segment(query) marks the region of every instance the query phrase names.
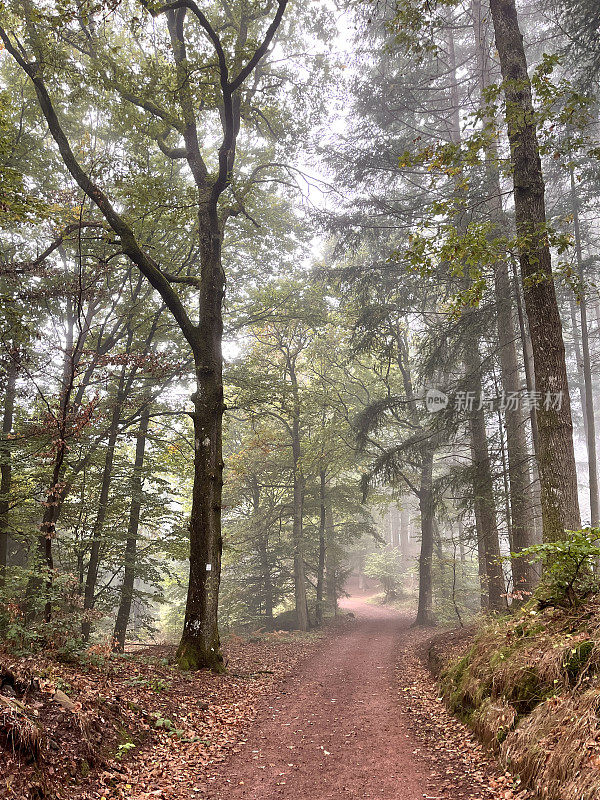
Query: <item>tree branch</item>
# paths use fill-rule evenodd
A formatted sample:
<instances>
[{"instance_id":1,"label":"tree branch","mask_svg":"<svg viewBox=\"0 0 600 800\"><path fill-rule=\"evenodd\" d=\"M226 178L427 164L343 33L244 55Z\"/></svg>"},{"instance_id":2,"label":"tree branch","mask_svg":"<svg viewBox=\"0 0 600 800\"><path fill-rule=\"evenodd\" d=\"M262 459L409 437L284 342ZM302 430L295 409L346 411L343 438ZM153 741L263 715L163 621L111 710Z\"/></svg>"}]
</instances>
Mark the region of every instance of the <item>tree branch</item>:
<instances>
[{"instance_id":1,"label":"tree branch","mask_svg":"<svg viewBox=\"0 0 600 800\"><path fill-rule=\"evenodd\" d=\"M162 153L172 160L182 159L186 159L188 155L188 151L185 147L173 148L169 147L166 143L166 136L168 135L168 131L158 135L156 139L157 144Z\"/></svg>"},{"instance_id":2,"label":"tree branch","mask_svg":"<svg viewBox=\"0 0 600 800\"><path fill-rule=\"evenodd\" d=\"M251 73L265 54L280 24L288 2L288 0L278 0L278 9L268 29L264 39L244 68L240 72L237 76L230 84L232 91L234 91L240 87L244 81Z\"/></svg>"},{"instance_id":3,"label":"tree branch","mask_svg":"<svg viewBox=\"0 0 600 800\"><path fill-rule=\"evenodd\" d=\"M33 83L40 107L66 166L72 176L85 194L95 203L115 233L119 236L125 253L159 293L176 320L188 342L193 346L197 346L197 329L190 319L181 301L158 266L140 247L132 230L113 207L108 198L83 170L75 156L59 121L50 97L40 73L38 64L28 62L17 50L5 29L0 26L0 37L6 49Z\"/></svg>"}]
</instances>

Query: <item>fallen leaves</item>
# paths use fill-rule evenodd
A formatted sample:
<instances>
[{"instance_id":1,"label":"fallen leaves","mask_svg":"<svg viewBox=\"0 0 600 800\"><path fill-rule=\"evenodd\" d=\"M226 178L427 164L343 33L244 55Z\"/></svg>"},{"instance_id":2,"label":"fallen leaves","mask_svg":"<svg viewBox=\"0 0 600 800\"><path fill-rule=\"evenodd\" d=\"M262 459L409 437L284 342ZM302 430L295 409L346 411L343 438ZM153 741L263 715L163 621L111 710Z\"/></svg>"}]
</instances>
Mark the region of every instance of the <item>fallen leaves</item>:
<instances>
[{"instance_id":1,"label":"fallen leaves","mask_svg":"<svg viewBox=\"0 0 600 800\"><path fill-rule=\"evenodd\" d=\"M315 639L291 636L279 637L265 635L250 642L235 640L228 645L229 675L179 673L169 662L172 654L168 648L151 648L132 657L110 659L106 670L45 663L43 667L48 677L40 680L37 696L28 698L28 707L48 726L55 746L44 751L45 787L39 787L39 772L9 756L4 782L0 787L1 798L53 797L57 800L174 800L205 795L207 786L229 756L241 751L258 708L267 706L274 684L294 672L301 659L315 650ZM445 709L431 676L417 655L427 635L415 631L405 632L397 654L398 712L408 716L406 727L416 739L412 752L430 762L430 784L424 800L524 800L528 796L509 773L502 773L471 733ZM98 770L82 745L83 729L91 731L90 743L104 754ZM295 762L286 763L289 769L299 769L294 745L286 746L287 759L294 753ZM324 758L333 755L323 744L317 750ZM286 786L285 773L278 774L277 786ZM82 774L81 762L88 758L87 776ZM326 702L336 705L337 699L329 695ZM265 764L256 764L256 769L265 770ZM258 759L255 751L247 757Z\"/></svg>"},{"instance_id":2,"label":"fallen leaves","mask_svg":"<svg viewBox=\"0 0 600 800\"><path fill-rule=\"evenodd\" d=\"M409 727L424 746L413 751L431 761L431 782L429 798L460 800L525 800L531 796L509 772L503 773L497 763L467 727L449 713L438 694L436 683L421 657L430 633L413 629L403 641L398 653L397 666L398 693L401 706L405 714L411 718Z\"/></svg>"},{"instance_id":3,"label":"fallen leaves","mask_svg":"<svg viewBox=\"0 0 600 800\"><path fill-rule=\"evenodd\" d=\"M208 778L231 753L239 752L246 739L245 732L255 717L262 698L271 691L272 684L288 675L303 656L310 652L318 640L313 636L274 636L266 634L249 643L237 636L226 647L230 674L217 676L206 672L182 673L169 663L174 652L168 647L154 647L130 656L109 658L103 668L64 665L45 658L24 659L15 667L38 681L35 694L23 699L29 712L43 725L47 742L39 768L24 763L17 753L9 753L6 764L2 750L3 781L0 785L0 799L23 800L29 797L51 797L55 800L150 800L156 798L175 800L202 792ZM43 773L44 785L39 785L39 773ZM99 759L101 769L93 768Z\"/></svg>"}]
</instances>

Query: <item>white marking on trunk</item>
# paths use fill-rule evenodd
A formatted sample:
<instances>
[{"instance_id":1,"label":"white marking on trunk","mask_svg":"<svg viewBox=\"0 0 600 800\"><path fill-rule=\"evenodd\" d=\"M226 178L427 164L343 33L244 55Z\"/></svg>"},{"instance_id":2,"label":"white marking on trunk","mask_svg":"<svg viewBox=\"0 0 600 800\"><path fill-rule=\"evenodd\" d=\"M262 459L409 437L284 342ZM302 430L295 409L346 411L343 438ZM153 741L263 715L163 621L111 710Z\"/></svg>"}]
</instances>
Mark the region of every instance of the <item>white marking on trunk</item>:
<instances>
[{"instance_id":1,"label":"white marking on trunk","mask_svg":"<svg viewBox=\"0 0 600 800\"><path fill-rule=\"evenodd\" d=\"M206 566L206 571L209 572L212 570L212 565L209 563L207 563Z\"/></svg>"}]
</instances>

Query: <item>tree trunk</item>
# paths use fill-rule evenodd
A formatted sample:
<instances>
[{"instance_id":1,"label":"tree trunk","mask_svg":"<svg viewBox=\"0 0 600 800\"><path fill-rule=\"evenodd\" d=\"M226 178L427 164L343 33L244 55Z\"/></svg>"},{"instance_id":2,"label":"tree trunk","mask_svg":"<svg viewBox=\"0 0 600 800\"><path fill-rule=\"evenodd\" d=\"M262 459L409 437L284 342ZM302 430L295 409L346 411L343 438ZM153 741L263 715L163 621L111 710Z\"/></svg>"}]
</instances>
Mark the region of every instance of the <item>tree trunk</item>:
<instances>
[{"instance_id":1,"label":"tree trunk","mask_svg":"<svg viewBox=\"0 0 600 800\"><path fill-rule=\"evenodd\" d=\"M480 591L480 603L481 611L485 613L490 610L487 571L487 564L485 542L482 530L481 515L481 500L477 495L474 499L473 507L475 522L475 531L477 542L478 568L478 572Z\"/></svg>"},{"instance_id":2,"label":"tree trunk","mask_svg":"<svg viewBox=\"0 0 600 800\"><path fill-rule=\"evenodd\" d=\"M407 508L403 506L400 511L399 523L400 521L399 530L399 545L403 561L408 561L410 553L409 552L410 545L409 540L409 513Z\"/></svg>"},{"instance_id":3,"label":"tree trunk","mask_svg":"<svg viewBox=\"0 0 600 800\"><path fill-rule=\"evenodd\" d=\"M522 410L518 359L515 343L517 334L513 322L509 274L506 261L502 260L495 266L495 281L497 304L497 323L500 357L502 384L506 399L504 413L508 467L510 506L511 551L517 553L535 544L535 530L533 516L533 502L529 466L529 452L525 431L525 418ZM525 558L514 558L511 562L514 589L530 592L534 589L536 581L535 573Z\"/></svg>"},{"instance_id":4,"label":"tree trunk","mask_svg":"<svg viewBox=\"0 0 600 800\"><path fill-rule=\"evenodd\" d=\"M578 387L581 408L584 428L584 437L587 443L588 432L587 427L585 385L582 354L581 351L581 343L579 331L579 324L577 310L577 303L574 295L569 296L569 308L570 312L573 347L577 369Z\"/></svg>"},{"instance_id":5,"label":"tree trunk","mask_svg":"<svg viewBox=\"0 0 600 800\"><path fill-rule=\"evenodd\" d=\"M73 312L71 296L67 295L66 304L66 331L65 350L59 408L59 414L56 420L56 452L51 480L43 506L44 510L37 541L37 558L39 563L33 565L26 592L26 619L31 620L35 615L35 596L45 582L44 620L50 622L52 612L53 560L52 543L56 533L56 525L64 498L63 471L66 452L66 440L71 401L78 361L89 329L89 315L87 326L81 331L76 348L74 342L75 318Z\"/></svg>"},{"instance_id":6,"label":"tree trunk","mask_svg":"<svg viewBox=\"0 0 600 800\"><path fill-rule=\"evenodd\" d=\"M327 604L336 616L337 614L337 561L335 549L335 531L331 501L326 506L326 562L325 566L326 572L326 582Z\"/></svg>"},{"instance_id":7,"label":"tree trunk","mask_svg":"<svg viewBox=\"0 0 600 800\"><path fill-rule=\"evenodd\" d=\"M224 293L224 275L221 263L222 234L215 205L207 202L207 217L200 216L202 280L199 296L199 324L193 348L197 388L192 397L194 404L193 414L195 450L191 516L190 523L190 570L184 627L177 655L180 669L194 669L208 667L218 672L224 669L218 629L218 598L220 582L222 546L221 523L223 472L222 439L222 423L224 404L222 369L222 304Z\"/></svg>"},{"instance_id":8,"label":"tree trunk","mask_svg":"<svg viewBox=\"0 0 600 800\"><path fill-rule=\"evenodd\" d=\"M472 410L469 416L473 464L473 477L474 502L478 540L482 542L484 549L488 598L490 608L496 610L500 605L504 582L500 580L499 547L495 506L483 407ZM467 331L465 354L465 361L467 369L467 379L477 404L482 396L481 375L481 367L479 353L479 331L473 327L474 314L472 313L465 319L472 329ZM451 86L452 113L450 130L452 141L457 144L461 143L460 110L453 31L449 29L448 45L450 66L453 78ZM457 182L455 194L459 200L463 190ZM460 221L459 227L464 234L465 219ZM478 55L481 62L481 47L478 47ZM483 81L483 73L479 79Z\"/></svg>"},{"instance_id":9,"label":"tree trunk","mask_svg":"<svg viewBox=\"0 0 600 800\"><path fill-rule=\"evenodd\" d=\"M265 531L259 538L259 551L263 581L264 590L265 608L264 614L266 627L272 629L274 625L273 616L274 601L273 592L273 588L269 558L268 547L268 539Z\"/></svg>"},{"instance_id":10,"label":"tree trunk","mask_svg":"<svg viewBox=\"0 0 600 800\"><path fill-rule=\"evenodd\" d=\"M100 556L103 530L107 512L115 451L118 435L123 403L125 399L125 366L123 366L118 384L109 428L98 504L98 508L91 535L91 545L84 590L84 620L82 624L82 634L84 641L88 642L91 630L91 622L89 615L85 616L85 611L91 612L95 604L96 587L100 563Z\"/></svg>"},{"instance_id":11,"label":"tree trunk","mask_svg":"<svg viewBox=\"0 0 600 800\"><path fill-rule=\"evenodd\" d=\"M464 566L466 562L466 557L464 543L464 527L462 517L458 517L458 537L459 555L461 564L462 576L464 579Z\"/></svg>"},{"instance_id":12,"label":"tree trunk","mask_svg":"<svg viewBox=\"0 0 600 800\"><path fill-rule=\"evenodd\" d=\"M301 448L300 417L301 409L298 384L293 358L288 357L287 363L289 372L292 391L293 402L291 435L292 439L293 473L293 531L292 535L294 552L294 568L295 606L298 628L303 631L308 630L309 624L307 601L303 547L303 524L304 478L301 463Z\"/></svg>"},{"instance_id":13,"label":"tree trunk","mask_svg":"<svg viewBox=\"0 0 600 800\"><path fill-rule=\"evenodd\" d=\"M511 147L516 223L524 294L533 351L536 390L541 393L542 401L538 410L539 462L544 540L549 542L565 538L565 529L579 529L580 521L576 470L572 434L572 424L562 328L553 279L546 225L544 186L531 90L522 35L519 26L515 0L489 0L504 85L508 134Z\"/></svg>"},{"instance_id":14,"label":"tree trunk","mask_svg":"<svg viewBox=\"0 0 600 800\"><path fill-rule=\"evenodd\" d=\"M439 595L442 601L446 601L451 599L451 593L449 585L446 585L445 580L445 563L444 550L441 532L437 522L434 518L433 533L434 531L434 543L438 566L438 579Z\"/></svg>"},{"instance_id":15,"label":"tree trunk","mask_svg":"<svg viewBox=\"0 0 600 800\"><path fill-rule=\"evenodd\" d=\"M419 498L419 503L421 519L421 547L419 561L419 591L417 617L415 621L415 625L426 626L434 625L433 610L432 585L432 562L434 543L434 519L435 505L433 493L433 464L434 448L430 445L426 445L423 449Z\"/></svg>"},{"instance_id":16,"label":"tree trunk","mask_svg":"<svg viewBox=\"0 0 600 800\"><path fill-rule=\"evenodd\" d=\"M139 427L136 439L136 448L135 459L131 481L131 501L128 527L124 558L124 573L119 605L114 632L114 649L119 652L123 652L132 603L136 568L137 543L140 515L142 505L143 469L150 410L148 403L142 410Z\"/></svg>"},{"instance_id":17,"label":"tree trunk","mask_svg":"<svg viewBox=\"0 0 600 800\"><path fill-rule=\"evenodd\" d=\"M267 628L273 628L273 611L274 603L272 579L268 548L268 532L261 522L260 515L260 486L256 475L251 475L252 502L254 523L257 539L257 544L260 560L263 586L264 592L265 610L264 614Z\"/></svg>"},{"instance_id":18,"label":"tree trunk","mask_svg":"<svg viewBox=\"0 0 600 800\"><path fill-rule=\"evenodd\" d=\"M516 306L519 331L527 391L530 397L535 393L535 382L533 366L533 357L530 337L527 330L521 295L522 288L519 284L516 263L513 262L512 268L511 283ZM539 446L536 409L534 403L529 403L529 418L534 458L531 461L531 489L533 528L536 544L540 544L542 540L542 522L540 482L538 464Z\"/></svg>"},{"instance_id":19,"label":"tree trunk","mask_svg":"<svg viewBox=\"0 0 600 800\"><path fill-rule=\"evenodd\" d=\"M394 548L398 548L400 543L400 534L399 527L400 521L399 510L397 506L393 505L390 510L391 538L391 546Z\"/></svg>"},{"instance_id":20,"label":"tree trunk","mask_svg":"<svg viewBox=\"0 0 600 800\"><path fill-rule=\"evenodd\" d=\"M589 333L588 329L586 287L584 282L583 261L579 208L579 200L576 191L574 169L571 164L570 171L570 193L574 224L575 242L575 248L580 286L579 311L580 309L582 367L584 387L584 418L588 460L589 482L590 512L590 524L595 527L600 521L600 509L599 502L595 418L592 377L589 344Z\"/></svg>"},{"instance_id":21,"label":"tree trunk","mask_svg":"<svg viewBox=\"0 0 600 800\"><path fill-rule=\"evenodd\" d=\"M319 495L320 505L319 542L319 552L317 578L315 621L317 626L321 626L323 619L323 596L326 548L326 475L325 470L320 470L320 477Z\"/></svg>"},{"instance_id":22,"label":"tree trunk","mask_svg":"<svg viewBox=\"0 0 600 800\"><path fill-rule=\"evenodd\" d=\"M2 427L2 435L0 441L0 589L4 586L6 578L6 570L8 563L9 523L10 497L12 482L12 471L10 446L8 438L12 430L16 390L17 364L15 360L16 356L12 353L7 368Z\"/></svg>"},{"instance_id":23,"label":"tree trunk","mask_svg":"<svg viewBox=\"0 0 600 800\"><path fill-rule=\"evenodd\" d=\"M501 562L492 474L489 455L484 410L479 401L482 396L481 369L479 354L473 347L466 346L465 359L468 373L467 380L476 402L469 416L469 425L473 466L473 488L478 539L483 543L489 610L498 611L507 607L503 596L506 592Z\"/></svg>"},{"instance_id":24,"label":"tree trunk","mask_svg":"<svg viewBox=\"0 0 600 800\"><path fill-rule=\"evenodd\" d=\"M294 574L295 596L295 604L298 629L304 631L308 630L309 623L308 619L306 587L305 582L305 570L303 550L303 477L300 472L298 448L294 446L293 522Z\"/></svg>"},{"instance_id":25,"label":"tree trunk","mask_svg":"<svg viewBox=\"0 0 600 800\"><path fill-rule=\"evenodd\" d=\"M510 275L507 260L501 257L494 265L494 281L496 301L496 315L502 383L503 390L508 399L504 412L508 458L508 470L510 505L509 523L511 552L519 552L535 543L535 530L529 465L529 457L521 399L518 355L516 345L517 335L514 324ZM485 94L492 82L490 74L490 49L480 0L473 0L472 7L477 53L477 65L482 108L485 115ZM497 147L494 141L486 167L486 180L491 216L499 230L505 229L500 177L497 162ZM535 573L525 559L517 558L511 561L514 588L528 592L532 591L535 585Z\"/></svg>"}]
</instances>

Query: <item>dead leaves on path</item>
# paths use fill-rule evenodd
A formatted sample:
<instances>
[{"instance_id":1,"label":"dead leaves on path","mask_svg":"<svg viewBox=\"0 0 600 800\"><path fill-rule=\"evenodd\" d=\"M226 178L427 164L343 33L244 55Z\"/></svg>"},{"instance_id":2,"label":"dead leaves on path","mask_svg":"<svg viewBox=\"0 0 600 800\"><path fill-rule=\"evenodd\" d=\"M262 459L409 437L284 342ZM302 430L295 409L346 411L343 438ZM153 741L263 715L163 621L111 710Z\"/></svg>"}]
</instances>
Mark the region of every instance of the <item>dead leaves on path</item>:
<instances>
[{"instance_id":1,"label":"dead leaves on path","mask_svg":"<svg viewBox=\"0 0 600 800\"><path fill-rule=\"evenodd\" d=\"M91 776L87 784L71 791L67 796L71 800L149 800L156 798L175 800L197 796L204 798L211 777L230 754L239 752L245 743L245 733L254 718L262 697L271 691L272 684L293 671L296 665L315 645L315 637L289 636L284 638L265 635L250 643L235 637L226 647L229 669L226 675L180 673L171 667L160 667L151 662L135 679L123 677L113 679L112 689L127 708L131 719L130 729L135 728L143 741L128 749L121 760L112 759L104 770ZM153 685L161 687L159 691L146 688Z\"/></svg>"},{"instance_id":2,"label":"dead leaves on path","mask_svg":"<svg viewBox=\"0 0 600 800\"><path fill-rule=\"evenodd\" d=\"M407 633L398 651L396 674L402 711L409 718L407 726L413 733L420 746L414 750L431 764L431 786L426 796L430 800L527 800L533 796L520 786L517 778L509 773L503 773L497 763L466 726L449 713L437 692L435 681L419 656L430 632L414 630Z\"/></svg>"},{"instance_id":3,"label":"dead leaves on path","mask_svg":"<svg viewBox=\"0 0 600 800\"><path fill-rule=\"evenodd\" d=\"M263 635L250 641L235 640L228 646L229 675L179 673L168 661L172 651L164 648L151 648L132 659L111 661L108 669L82 671L72 666L44 665L53 678L39 688L39 696L48 695L57 724L53 732L56 750L49 751L44 765L44 787L38 784L39 772L14 756L9 759L0 797L22 800L29 797L69 800L153 800L179 800L210 795L212 780L230 754L240 752L252 721L276 682L296 671L299 661L315 650L319 642L312 637ZM425 800L524 800L529 797L510 774L503 774L475 737L447 711L436 691L435 682L417 655L429 633L405 632L396 658L400 713L407 715L407 729L414 732L414 750L430 764L430 783ZM84 774L74 738L75 728L64 720L81 721L85 715L86 725L92 721L94 734L102 725L99 745L104 751L104 766ZM29 778L29 789L38 794L27 794L23 779ZM69 688L56 698L60 684ZM61 739L61 730L70 731L68 738Z\"/></svg>"},{"instance_id":4,"label":"dead leaves on path","mask_svg":"<svg viewBox=\"0 0 600 800\"><path fill-rule=\"evenodd\" d=\"M318 639L313 635L264 635L248 642L236 636L226 647L230 674L218 676L207 673L181 673L171 664L174 648L152 647L128 657L112 656L100 666L60 663L46 655L14 660L14 673L24 676L17 682L18 698L3 697L1 712L17 719L17 703L24 705L20 712L41 732L35 758L18 750L12 741L0 742L0 799L5 800L101 800L141 800L204 797L209 778L229 754L243 747L245 732L254 718L260 699L274 683L291 672L301 658L314 648Z\"/></svg>"}]
</instances>

